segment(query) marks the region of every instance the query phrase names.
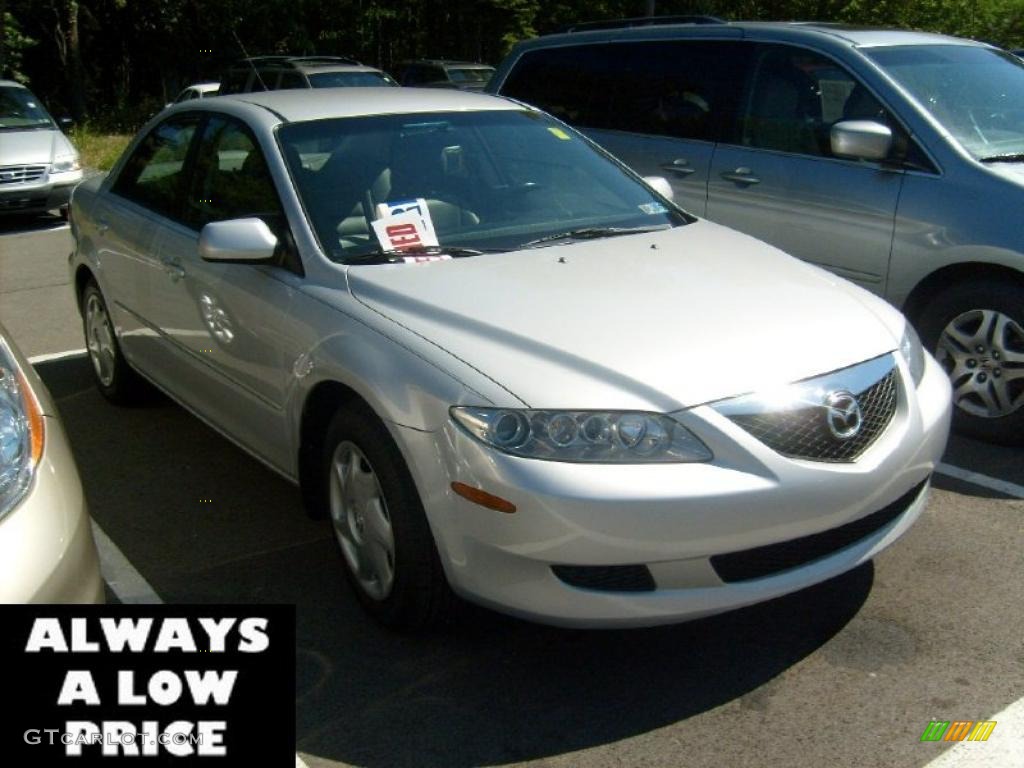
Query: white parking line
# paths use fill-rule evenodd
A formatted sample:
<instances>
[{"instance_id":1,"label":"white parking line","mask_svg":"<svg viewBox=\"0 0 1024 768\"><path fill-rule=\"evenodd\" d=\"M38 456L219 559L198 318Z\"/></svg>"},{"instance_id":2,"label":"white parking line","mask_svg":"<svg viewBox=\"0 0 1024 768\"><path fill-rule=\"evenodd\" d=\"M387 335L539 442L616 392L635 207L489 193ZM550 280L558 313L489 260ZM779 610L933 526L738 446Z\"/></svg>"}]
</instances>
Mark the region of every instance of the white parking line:
<instances>
[{"instance_id":1,"label":"white parking line","mask_svg":"<svg viewBox=\"0 0 1024 768\"><path fill-rule=\"evenodd\" d=\"M93 532L100 558L103 578L121 602L127 604L163 604L162 600L145 578L138 571L99 525L93 520ZM309 768L296 751L296 768Z\"/></svg>"},{"instance_id":2,"label":"white parking line","mask_svg":"<svg viewBox=\"0 0 1024 768\"><path fill-rule=\"evenodd\" d=\"M149 583L134 567L123 553L97 523L93 520L93 532L99 554L103 578L120 601L127 604L162 604L163 602Z\"/></svg>"},{"instance_id":3,"label":"white parking line","mask_svg":"<svg viewBox=\"0 0 1024 768\"><path fill-rule=\"evenodd\" d=\"M940 463L935 470L942 474L1013 497L1024 499L1024 485L1019 484L982 474L944 463Z\"/></svg>"},{"instance_id":4,"label":"white parking line","mask_svg":"<svg viewBox=\"0 0 1024 768\"><path fill-rule=\"evenodd\" d=\"M926 764L925 768L1003 768L1024 765L1024 699L1020 699L989 719L997 723L987 742L957 742L953 747ZM941 712L941 718L952 717L966 713L951 713ZM921 744L922 748L932 747L932 744Z\"/></svg>"},{"instance_id":5,"label":"white parking line","mask_svg":"<svg viewBox=\"0 0 1024 768\"><path fill-rule=\"evenodd\" d=\"M29 357L28 360L33 366L39 363L47 362L80 356L87 354L87 350L83 348L53 353L42 354Z\"/></svg>"}]
</instances>

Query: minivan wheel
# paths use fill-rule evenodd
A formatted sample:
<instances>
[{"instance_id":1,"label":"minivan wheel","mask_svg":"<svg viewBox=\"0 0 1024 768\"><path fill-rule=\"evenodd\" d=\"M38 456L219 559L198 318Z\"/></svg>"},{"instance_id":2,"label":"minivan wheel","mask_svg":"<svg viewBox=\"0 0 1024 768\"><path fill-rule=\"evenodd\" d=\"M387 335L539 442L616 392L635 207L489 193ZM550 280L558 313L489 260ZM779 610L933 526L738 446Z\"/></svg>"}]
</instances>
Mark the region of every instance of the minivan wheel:
<instances>
[{"instance_id":1,"label":"minivan wheel","mask_svg":"<svg viewBox=\"0 0 1024 768\"><path fill-rule=\"evenodd\" d=\"M345 575L362 607L382 625L401 631L417 631L439 622L451 609L452 595L417 491L400 451L381 422L365 405L339 409L330 423L324 445L322 478L330 519L342 558Z\"/></svg>"},{"instance_id":2,"label":"minivan wheel","mask_svg":"<svg viewBox=\"0 0 1024 768\"><path fill-rule=\"evenodd\" d=\"M122 405L136 402L147 388L145 382L129 365L122 354L105 301L95 281L90 281L84 289L81 302L84 336L96 384L101 393L112 403Z\"/></svg>"},{"instance_id":3,"label":"minivan wheel","mask_svg":"<svg viewBox=\"0 0 1024 768\"><path fill-rule=\"evenodd\" d=\"M950 377L953 388L954 429L963 434L989 441L1015 445L1024 444L1024 289L1011 284L981 281L951 286L933 297L920 314L919 327L922 339Z\"/></svg>"}]
</instances>

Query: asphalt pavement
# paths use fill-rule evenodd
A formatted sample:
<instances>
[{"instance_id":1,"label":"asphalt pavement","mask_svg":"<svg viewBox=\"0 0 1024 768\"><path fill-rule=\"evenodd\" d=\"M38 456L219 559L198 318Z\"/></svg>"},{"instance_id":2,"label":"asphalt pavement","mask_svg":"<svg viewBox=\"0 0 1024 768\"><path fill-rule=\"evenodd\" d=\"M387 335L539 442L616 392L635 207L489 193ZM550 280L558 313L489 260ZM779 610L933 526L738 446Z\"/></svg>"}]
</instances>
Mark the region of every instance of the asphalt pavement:
<instances>
[{"instance_id":1,"label":"asphalt pavement","mask_svg":"<svg viewBox=\"0 0 1024 768\"><path fill-rule=\"evenodd\" d=\"M308 766L464 766L518 764L537 766L946 766L951 765L1024 766L1024 630L1024 498L1022 451L953 438L945 460L951 471L936 475L929 508L905 537L870 564L816 587L755 607L677 626L629 631L572 631L541 627L467 606L455 624L427 637L403 637L383 631L364 617L342 580L341 565L328 525L303 514L297 490L163 397L127 410L109 405L92 386L87 357L75 354L36 363L63 416L95 521L162 600L169 603L282 602L297 604L296 748ZM65 265L71 244L67 229L55 220L0 222L0 317L27 356L47 356L84 347ZM923 729L934 720L998 720L987 743L921 743Z\"/></svg>"}]
</instances>

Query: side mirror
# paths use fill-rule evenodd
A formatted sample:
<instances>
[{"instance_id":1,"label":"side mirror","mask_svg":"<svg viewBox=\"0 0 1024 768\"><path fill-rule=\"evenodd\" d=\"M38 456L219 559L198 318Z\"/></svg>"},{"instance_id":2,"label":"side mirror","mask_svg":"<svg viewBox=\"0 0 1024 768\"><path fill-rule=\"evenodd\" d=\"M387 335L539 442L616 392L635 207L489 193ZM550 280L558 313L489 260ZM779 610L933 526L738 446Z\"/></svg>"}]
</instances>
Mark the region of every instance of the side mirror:
<instances>
[{"instance_id":1,"label":"side mirror","mask_svg":"<svg viewBox=\"0 0 1024 768\"><path fill-rule=\"evenodd\" d=\"M249 263L264 262L272 259L276 251L278 241L265 222L257 218L245 218L207 223L204 227L199 236L198 253L203 260L213 262L232 262Z\"/></svg>"},{"instance_id":2,"label":"side mirror","mask_svg":"<svg viewBox=\"0 0 1024 768\"><path fill-rule=\"evenodd\" d=\"M65 116L58 119L58 123L62 131L72 128L74 124L74 120L70 117Z\"/></svg>"},{"instance_id":3,"label":"side mirror","mask_svg":"<svg viewBox=\"0 0 1024 768\"><path fill-rule=\"evenodd\" d=\"M674 199L674 193L671 185L666 178L659 176L644 176L643 181L658 193L670 201Z\"/></svg>"},{"instance_id":4,"label":"side mirror","mask_svg":"<svg viewBox=\"0 0 1024 768\"><path fill-rule=\"evenodd\" d=\"M862 160L879 161L885 160L889 156L893 142L893 136L890 128L875 121L865 120L848 120L835 123L831 128L830 139L832 153L837 157Z\"/></svg>"}]
</instances>

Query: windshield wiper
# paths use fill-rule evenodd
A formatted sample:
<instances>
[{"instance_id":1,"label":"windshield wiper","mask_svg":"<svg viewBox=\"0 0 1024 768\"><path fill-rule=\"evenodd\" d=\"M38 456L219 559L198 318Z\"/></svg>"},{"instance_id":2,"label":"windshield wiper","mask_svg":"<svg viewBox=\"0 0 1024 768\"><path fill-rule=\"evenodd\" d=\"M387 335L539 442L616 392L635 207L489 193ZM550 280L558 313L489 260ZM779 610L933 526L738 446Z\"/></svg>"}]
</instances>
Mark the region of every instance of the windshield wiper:
<instances>
[{"instance_id":1,"label":"windshield wiper","mask_svg":"<svg viewBox=\"0 0 1024 768\"><path fill-rule=\"evenodd\" d=\"M453 246L432 246L425 248L405 251L389 250L379 250L361 255L348 258L342 263L349 264L372 264L403 263L403 257L430 256L437 256L446 255L455 258L462 258L476 256L488 253L495 253L507 251L509 249L483 249Z\"/></svg>"},{"instance_id":2,"label":"windshield wiper","mask_svg":"<svg viewBox=\"0 0 1024 768\"><path fill-rule=\"evenodd\" d=\"M1019 152L1017 153L1009 153L985 157L980 159L979 161L984 163L1001 162L1024 162L1024 153Z\"/></svg>"},{"instance_id":3,"label":"windshield wiper","mask_svg":"<svg viewBox=\"0 0 1024 768\"><path fill-rule=\"evenodd\" d=\"M582 240L654 232L670 228L670 226L661 225L646 227L586 227L546 236L529 241L521 245L520 248L531 248L562 240Z\"/></svg>"}]
</instances>

